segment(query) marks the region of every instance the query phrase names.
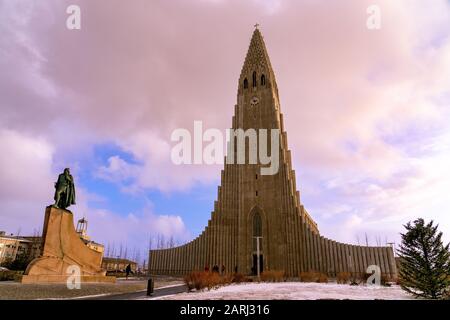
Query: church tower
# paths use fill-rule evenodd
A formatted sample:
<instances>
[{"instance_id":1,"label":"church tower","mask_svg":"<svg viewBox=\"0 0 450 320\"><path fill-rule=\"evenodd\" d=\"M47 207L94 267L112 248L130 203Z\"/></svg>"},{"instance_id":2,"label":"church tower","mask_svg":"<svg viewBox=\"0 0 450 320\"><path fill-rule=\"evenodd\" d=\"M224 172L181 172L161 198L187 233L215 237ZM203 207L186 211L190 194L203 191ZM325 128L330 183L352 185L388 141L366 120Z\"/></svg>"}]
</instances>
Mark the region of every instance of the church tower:
<instances>
[{"instance_id":1,"label":"church tower","mask_svg":"<svg viewBox=\"0 0 450 320\"><path fill-rule=\"evenodd\" d=\"M193 241L177 248L150 251L150 274L182 274L215 266L225 266L226 273L236 271L246 274L255 274L259 271L272 270L285 271L288 276L297 277L302 271L317 271L333 276L340 272L364 273L368 265L375 264L380 266L382 273L392 277L396 275L394 256L391 247L362 247L335 242L320 235L318 227L301 203L287 141L287 134L284 128L276 79L261 32L257 27L252 36L250 44L238 82L237 102L232 120L232 133L241 129L246 133L252 130L257 133L255 145L260 146L261 139L267 139L267 151L277 163L263 164L259 156L256 162L250 162L250 153L252 142L251 135L245 137L245 163L240 164L237 158L237 144L234 136L230 136L234 142L228 152L225 166L221 173L221 184L218 188L218 194L211 217L205 230ZM264 168L275 165L277 169L274 174L262 174ZM278 132L277 147L270 138L273 131ZM267 135L261 135L259 130L267 130Z\"/></svg>"}]
</instances>

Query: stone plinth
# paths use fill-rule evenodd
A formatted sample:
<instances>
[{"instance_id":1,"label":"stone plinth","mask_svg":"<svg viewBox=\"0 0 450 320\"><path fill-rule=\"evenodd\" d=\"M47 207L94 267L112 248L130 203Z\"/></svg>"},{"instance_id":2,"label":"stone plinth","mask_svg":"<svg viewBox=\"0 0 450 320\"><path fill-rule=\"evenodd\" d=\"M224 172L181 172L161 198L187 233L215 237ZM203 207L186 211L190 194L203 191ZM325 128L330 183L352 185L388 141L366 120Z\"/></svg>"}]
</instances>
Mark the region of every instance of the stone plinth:
<instances>
[{"instance_id":1,"label":"stone plinth","mask_svg":"<svg viewBox=\"0 0 450 320\"><path fill-rule=\"evenodd\" d=\"M43 243L42 256L33 260L28 266L22 279L22 283L65 283L70 275L67 270L71 266L78 266L80 269L81 282L115 282L115 277L106 277L106 271L101 269L102 253L96 251L87 247L76 232L73 221L73 215L69 211L48 206L45 213L45 218L43 232Z\"/></svg>"}]
</instances>

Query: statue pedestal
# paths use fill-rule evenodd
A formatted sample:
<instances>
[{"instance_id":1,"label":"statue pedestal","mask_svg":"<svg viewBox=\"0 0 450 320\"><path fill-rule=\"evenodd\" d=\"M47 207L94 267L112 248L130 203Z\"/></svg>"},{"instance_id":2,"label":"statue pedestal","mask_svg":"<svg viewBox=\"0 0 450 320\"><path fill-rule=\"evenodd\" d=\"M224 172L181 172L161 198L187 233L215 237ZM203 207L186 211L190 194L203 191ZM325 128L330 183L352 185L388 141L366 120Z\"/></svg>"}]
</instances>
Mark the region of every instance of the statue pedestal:
<instances>
[{"instance_id":1,"label":"statue pedestal","mask_svg":"<svg viewBox=\"0 0 450 320\"><path fill-rule=\"evenodd\" d=\"M43 245L41 257L34 259L28 266L22 279L22 283L66 283L69 277L73 277L70 267L77 266L81 272L79 274L81 282L102 282L115 283L115 277L106 276L106 271L101 269L102 253L96 251L87 247L76 232L74 227L73 216L69 211L48 206L45 213L45 218L43 232Z\"/></svg>"}]
</instances>

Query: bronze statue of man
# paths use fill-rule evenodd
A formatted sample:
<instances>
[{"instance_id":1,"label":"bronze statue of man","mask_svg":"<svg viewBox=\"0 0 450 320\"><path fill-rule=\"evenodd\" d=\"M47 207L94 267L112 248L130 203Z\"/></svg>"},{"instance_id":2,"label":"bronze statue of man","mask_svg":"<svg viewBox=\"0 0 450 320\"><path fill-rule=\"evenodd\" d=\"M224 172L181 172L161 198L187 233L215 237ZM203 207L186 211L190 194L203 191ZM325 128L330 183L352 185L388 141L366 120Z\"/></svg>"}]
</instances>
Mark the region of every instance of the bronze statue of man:
<instances>
[{"instance_id":1,"label":"bronze statue of man","mask_svg":"<svg viewBox=\"0 0 450 320\"><path fill-rule=\"evenodd\" d=\"M55 190L54 201L55 199L54 207L65 209L71 205L75 203L75 190L74 181L69 169L70 168L65 168L63 173L58 176L58 180L55 184Z\"/></svg>"}]
</instances>

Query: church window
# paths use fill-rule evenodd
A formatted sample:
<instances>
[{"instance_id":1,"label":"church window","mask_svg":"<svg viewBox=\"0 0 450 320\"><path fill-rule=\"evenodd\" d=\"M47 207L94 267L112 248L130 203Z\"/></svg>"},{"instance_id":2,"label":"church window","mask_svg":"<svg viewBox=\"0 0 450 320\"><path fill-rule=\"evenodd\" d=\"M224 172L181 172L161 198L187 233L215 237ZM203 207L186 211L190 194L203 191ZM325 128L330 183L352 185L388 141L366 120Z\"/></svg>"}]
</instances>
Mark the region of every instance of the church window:
<instances>
[{"instance_id":1,"label":"church window","mask_svg":"<svg viewBox=\"0 0 450 320\"><path fill-rule=\"evenodd\" d=\"M244 80L244 89L247 89L248 87L248 81L246 77Z\"/></svg>"},{"instance_id":2,"label":"church window","mask_svg":"<svg viewBox=\"0 0 450 320\"><path fill-rule=\"evenodd\" d=\"M265 86L266 84L266 79L264 73L261 77L261 86Z\"/></svg>"},{"instance_id":3,"label":"church window","mask_svg":"<svg viewBox=\"0 0 450 320\"><path fill-rule=\"evenodd\" d=\"M256 72L253 72L253 87L256 87L257 85L257 79Z\"/></svg>"},{"instance_id":4,"label":"church window","mask_svg":"<svg viewBox=\"0 0 450 320\"><path fill-rule=\"evenodd\" d=\"M256 237L261 237L262 235L262 221L261 216L257 211L254 215L253 220L253 236Z\"/></svg>"}]
</instances>

